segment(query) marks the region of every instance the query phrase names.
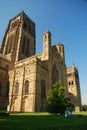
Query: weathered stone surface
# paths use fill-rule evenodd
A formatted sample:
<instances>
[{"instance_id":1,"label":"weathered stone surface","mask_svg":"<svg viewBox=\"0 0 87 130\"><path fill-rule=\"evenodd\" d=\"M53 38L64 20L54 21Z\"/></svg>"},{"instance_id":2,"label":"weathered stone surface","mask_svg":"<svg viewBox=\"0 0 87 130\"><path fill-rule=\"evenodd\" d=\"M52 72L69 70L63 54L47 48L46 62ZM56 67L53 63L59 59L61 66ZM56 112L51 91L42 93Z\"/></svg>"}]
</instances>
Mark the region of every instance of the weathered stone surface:
<instances>
[{"instance_id":1,"label":"weathered stone surface","mask_svg":"<svg viewBox=\"0 0 87 130\"><path fill-rule=\"evenodd\" d=\"M52 88L54 83L59 80L60 80L63 85L64 85L66 89L65 96L69 96L68 91L71 92L72 90L69 89L67 82L67 73L69 73L66 66L65 62L64 45L60 43L53 46L51 44L51 33L48 31L43 33L43 52L39 54L35 54L36 44L36 40L35 25L33 21L23 12L21 12L21 13L12 19L10 21L4 37L1 49L2 57L1 55L0 68L0 73L2 76L2 81L0 81L1 85L5 84L6 78L7 76L7 82L9 79L9 111L16 111L21 112L19 111L28 112L41 111L45 111L46 103L46 97L48 93L48 90ZM72 86L73 92L72 94L74 103L78 104L77 105L77 106L81 107L81 105L80 92L79 94L80 89L80 87L78 91L76 84L73 88ZM4 100L3 98L0 102L1 105L4 104L5 108L8 103L4 103L3 104ZM3 70L1 66L5 69L7 64L8 66L8 70ZM8 101L8 97L5 97L6 101ZM76 95L78 97L74 99ZM73 77L75 78L75 74ZM69 79L68 77L68 81L69 83ZM77 98L79 99L77 102ZM5 62L2 61L5 60Z\"/></svg>"}]
</instances>

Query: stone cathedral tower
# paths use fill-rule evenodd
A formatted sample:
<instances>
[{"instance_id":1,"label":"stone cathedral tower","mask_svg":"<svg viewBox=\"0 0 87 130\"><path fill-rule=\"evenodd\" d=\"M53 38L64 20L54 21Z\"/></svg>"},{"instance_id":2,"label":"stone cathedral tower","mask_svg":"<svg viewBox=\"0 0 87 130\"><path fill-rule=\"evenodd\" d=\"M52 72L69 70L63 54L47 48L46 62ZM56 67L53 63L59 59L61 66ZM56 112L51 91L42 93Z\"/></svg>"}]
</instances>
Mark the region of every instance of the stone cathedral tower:
<instances>
[{"instance_id":1,"label":"stone cathedral tower","mask_svg":"<svg viewBox=\"0 0 87 130\"><path fill-rule=\"evenodd\" d=\"M51 89L56 81L60 81L64 86L66 91L64 96L68 96L68 90L69 92L67 81L67 68L65 62L65 57L64 48L63 44L59 43L55 45L52 46L51 39L51 33L48 31L44 32L43 37L43 52L39 53L40 54L35 54L36 50L36 38L35 33L36 35L35 29L35 25L33 21L22 11L22 12L12 19L10 20L4 36L1 48L0 61L0 73L2 76L2 80L0 80L0 110L3 102L3 107L5 110L8 103L8 105L9 111L26 112L45 111L46 105L46 99L49 89ZM76 99L75 97L74 103L75 103L80 107L80 99L79 89L75 89L74 91L76 91L77 95L79 95ZM4 98L2 98L3 96L3 90L8 87L7 92L9 91L9 94L5 93L4 94ZM7 80L5 84L5 79ZM8 82L8 86L6 86L7 84ZM7 98L5 95L7 94ZM77 99L78 97L78 101L77 103ZM1 70L3 69L4 71Z\"/></svg>"},{"instance_id":2,"label":"stone cathedral tower","mask_svg":"<svg viewBox=\"0 0 87 130\"><path fill-rule=\"evenodd\" d=\"M73 64L72 67L67 68L67 73L68 87L68 91L71 98L71 101L76 105L75 109L76 111L80 111L81 109L81 97L80 86L79 75L78 70Z\"/></svg>"},{"instance_id":3,"label":"stone cathedral tower","mask_svg":"<svg viewBox=\"0 0 87 130\"><path fill-rule=\"evenodd\" d=\"M4 37L2 45L1 52L2 54L7 56L13 63L26 58L31 56L35 54L35 42L36 44L35 39L35 25L33 21L31 21L31 19L23 12L21 12L21 13L9 21L9 24Z\"/></svg>"}]
</instances>

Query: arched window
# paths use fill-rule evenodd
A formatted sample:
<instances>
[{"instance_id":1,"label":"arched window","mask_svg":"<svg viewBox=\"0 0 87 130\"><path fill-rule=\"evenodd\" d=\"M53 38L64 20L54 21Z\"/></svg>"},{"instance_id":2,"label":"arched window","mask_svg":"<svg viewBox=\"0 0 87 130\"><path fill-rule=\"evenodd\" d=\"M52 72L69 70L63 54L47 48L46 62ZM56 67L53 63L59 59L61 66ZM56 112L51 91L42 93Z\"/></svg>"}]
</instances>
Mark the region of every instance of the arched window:
<instances>
[{"instance_id":1,"label":"arched window","mask_svg":"<svg viewBox=\"0 0 87 130\"><path fill-rule=\"evenodd\" d=\"M25 21L23 24L24 31L26 28L27 30L27 25Z\"/></svg>"},{"instance_id":2,"label":"arched window","mask_svg":"<svg viewBox=\"0 0 87 130\"><path fill-rule=\"evenodd\" d=\"M16 82L14 90L14 94L17 95L19 90L19 84L20 83Z\"/></svg>"},{"instance_id":3,"label":"arched window","mask_svg":"<svg viewBox=\"0 0 87 130\"><path fill-rule=\"evenodd\" d=\"M5 54L6 54L10 53L11 47L11 41L10 43L11 39L10 36L7 41L6 51Z\"/></svg>"},{"instance_id":4,"label":"arched window","mask_svg":"<svg viewBox=\"0 0 87 130\"><path fill-rule=\"evenodd\" d=\"M29 39L27 39L27 45L26 52L26 56L30 56L30 52L29 43Z\"/></svg>"},{"instance_id":5,"label":"arched window","mask_svg":"<svg viewBox=\"0 0 87 130\"><path fill-rule=\"evenodd\" d=\"M14 38L14 35L11 35L9 38L8 36L7 43L5 54L11 53L12 50L14 46L14 40L13 42Z\"/></svg>"},{"instance_id":6,"label":"arched window","mask_svg":"<svg viewBox=\"0 0 87 130\"><path fill-rule=\"evenodd\" d=\"M52 72L52 85L56 82L58 81L58 71L56 65L53 65Z\"/></svg>"},{"instance_id":7,"label":"arched window","mask_svg":"<svg viewBox=\"0 0 87 130\"><path fill-rule=\"evenodd\" d=\"M68 84L71 85L70 80Z\"/></svg>"},{"instance_id":8,"label":"arched window","mask_svg":"<svg viewBox=\"0 0 87 130\"><path fill-rule=\"evenodd\" d=\"M44 80L42 80L41 83L41 98L46 98L46 85Z\"/></svg>"},{"instance_id":9,"label":"arched window","mask_svg":"<svg viewBox=\"0 0 87 130\"><path fill-rule=\"evenodd\" d=\"M9 82L7 82L6 87L6 96L10 95L9 94Z\"/></svg>"},{"instance_id":10,"label":"arched window","mask_svg":"<svg viewBox=\"0 0 87 130\"><path fill-rule=\"evenodd\" d=\"M72 82L72 86L74 84L73 80Z\"/></svg>"},{"instance_id":11,"label":"arched window","mask_svg":"<svg viewBox=\"0 0 87 130\"><path fill-rule=\"evenodd\" d=\"M24 36L22 46L22 53L25 53L25 49L26 39Z\"/></svg>"},{"instance_id":12,"label":"arched window","mask_svg":"<svg viewBox=\"0 0 87 130\"><path fill-rule=\"evenodd\" d=\"M29 90L29 81L27 79L25 82L24 93L24 94L28 94Z\"/></svg>"},{"instance_id":13,"label":"arched window","mask_svg":"<svg viewBox=\"0 0 87 130\"><path fill-rule=\"evenodd\" d=\"M12 35L10 39L11 47L10 53L13 49L14 47L14 35Z\"/></svg>"}]
</instances>

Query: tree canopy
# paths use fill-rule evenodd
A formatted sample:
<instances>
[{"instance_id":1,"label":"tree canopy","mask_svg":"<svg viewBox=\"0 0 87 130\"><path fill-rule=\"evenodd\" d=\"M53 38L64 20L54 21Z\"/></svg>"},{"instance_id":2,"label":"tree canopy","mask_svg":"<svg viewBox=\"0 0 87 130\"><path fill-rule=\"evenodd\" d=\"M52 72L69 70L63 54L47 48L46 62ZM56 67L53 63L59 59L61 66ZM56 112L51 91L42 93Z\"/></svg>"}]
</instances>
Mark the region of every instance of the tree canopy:
<instances>
[{"instance_id":1,"label":"tree canopy","mask_svg":"<svg viewBox=\"0 0 87 130\"><path fill-rule=\"evenodd\" d=\"M73 107L73 104L71 103L69 98L65 98L64 92L65 94L65 89L63 85L58 81L59 82L56 82L53 86L53 88L49 90L47 97L47 110L49 113L53 113L57 114L58 113L63 114L67 108L72 107Z\"/></svg>"},{"instance_id":2,"label":"tree canopy","mask_svg":"<svg viewBox=\"0 0 87 130\"><path fill-rule=\"evenodd\" d=\"M87 111L87 104L83 105L82 106L82 111Z\"/></svg>"}]
</instances>

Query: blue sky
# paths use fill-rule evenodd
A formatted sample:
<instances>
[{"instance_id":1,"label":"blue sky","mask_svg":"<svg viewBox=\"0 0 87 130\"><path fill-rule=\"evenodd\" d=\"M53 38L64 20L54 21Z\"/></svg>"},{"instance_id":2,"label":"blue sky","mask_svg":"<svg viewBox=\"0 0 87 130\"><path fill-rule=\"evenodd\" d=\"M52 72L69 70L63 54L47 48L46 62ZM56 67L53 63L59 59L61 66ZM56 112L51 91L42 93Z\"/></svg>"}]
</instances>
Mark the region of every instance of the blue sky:
<instances>
[{"instance_id":1,"label":"blue sky","mask_svg":"<svg viewBox=\"0 0 87 130\"><path fill-rule=\"evenodd\" d=\"M82 102L83 104L87 104L87 60L86 56L87 50L87 0L13 0L15 1L9 0L3 0L1 1L0 2L0 43L1 45L2 41L6 28L8 24L9 20L15 16L23 10L24 10L27 15L35 22L36 26L36 45L37 43L36 49L37 53L38 53L42 52L43 42L43 32L47 31L48 30L51 32L52 36L52 45L53 45L59 42L64 44L65 50L65 55L66 63L67 67L71 67L73 63L77 68L78 66L80 81L81 92L82 98Z\"/></svg>"}]
</instances>

